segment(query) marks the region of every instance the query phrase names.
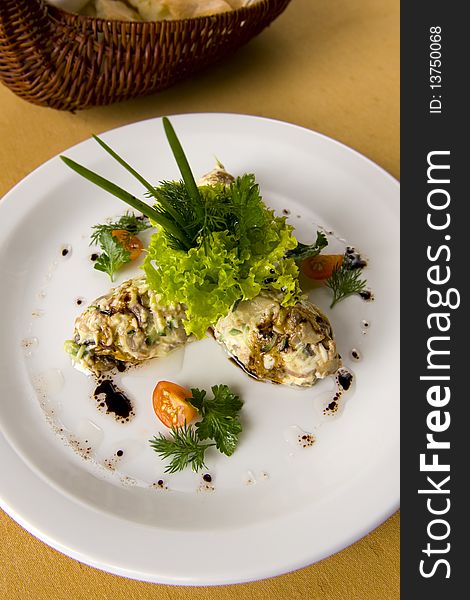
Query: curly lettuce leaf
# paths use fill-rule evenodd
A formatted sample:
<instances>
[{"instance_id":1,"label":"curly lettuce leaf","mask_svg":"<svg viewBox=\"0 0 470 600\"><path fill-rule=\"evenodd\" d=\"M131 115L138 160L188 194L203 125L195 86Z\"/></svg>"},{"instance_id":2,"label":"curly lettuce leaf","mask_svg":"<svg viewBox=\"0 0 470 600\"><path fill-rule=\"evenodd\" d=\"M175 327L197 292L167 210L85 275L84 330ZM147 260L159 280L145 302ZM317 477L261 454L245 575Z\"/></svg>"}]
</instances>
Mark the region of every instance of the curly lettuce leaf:
<instances>
[{"instance_id":1,"label":"curly lettuce leaf","mask_svg":"<svg viewBox=\"0 0 470 600\"><path fill-rule=\"evenodd\" d=\"M184 324L186 332L200 338L204 337L208 327L216 323L219 318L227 315L234 303L239 300L249 300L257 296L263 289L276 290L284 294L283 305L294 304L300 296L297 267L294 260L285 258L286 251L296 247L297 241L292 234L292 227L285 224L285 218L273 217L272 211L267 211L270 223L263 231L251 232L249 242L244 246L243 258L239 252L239 241L235 233L225 231L211 233L209 243L192 248L187 252L172 248L163 232L158 231L152 238L143 267L150 287L159 293L164 304L179 302L186 306L186 320Z\"/></svg>"}]
</instances>

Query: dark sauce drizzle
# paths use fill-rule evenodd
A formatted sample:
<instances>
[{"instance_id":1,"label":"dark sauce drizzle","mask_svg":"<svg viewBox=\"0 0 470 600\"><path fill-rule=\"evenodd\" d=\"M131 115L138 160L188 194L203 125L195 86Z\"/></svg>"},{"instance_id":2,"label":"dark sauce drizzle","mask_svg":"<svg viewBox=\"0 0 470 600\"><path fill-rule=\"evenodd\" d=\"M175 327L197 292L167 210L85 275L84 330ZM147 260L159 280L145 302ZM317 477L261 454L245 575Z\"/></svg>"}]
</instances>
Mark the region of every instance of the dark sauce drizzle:
<instances>
[{"instance_id":1,"label":"dark sauce drizzle","mask_svg":"<svg viewBox=\"0 0 470 600\"><path fill-rule=\"evenodd\" d=\"M340 408L340 400L343 394L349 390L352 384L354 376L348 369L342 367L337 371L335 380L336 378L337 389L335 394L333 398L324 408L323 413L326 416L331 416L338 412Z\"/></svg>"},{"instance_id":2,"label":"dark sauce drizzle","mask_svg":"<svg viewBox=\"0 0 470 600\"><path fill-rule=\"evenodd\" d=\"M345 257L349 260L349 264L351 269L362 269L366 267L368 263L361 255L360 253L356 251L354 247L348 246L345 252ZM357 293L362 299L366 301L370 301L374 300L373 293L369 290L364 290Z\"/></svg>"},{"instance_id":3,"label":"dark sauce drizzle","mask_svg":"<svg viewBox=\"0 0 470 600\"><path fill-rule=\"evenodd\" d=\"M350 247L348 246L345 252L345 256L349 259L350 269L361 269L367 266L367 261L361 257L360 253L356 251L354 247Z\"/></svg>"},{"instance_id":4,"label":"dark sauce drizzle","mask_svg":"<svg viewBox=\"0 0 470 600\"><path fill-rule=\"evenodd\" d=\"M100 381L94 391L93 395L101 408L106 407L106 413L113 413L116 419L117 420L123 422L129 421L134 415L132 404L128 397L109 379L105 379Z\"/></svg>"},{"instance_id":5,"label":"dark sauce drizzle","mask_svg":"<svg viewBox=\"0 0 470 600\"><path fill-rule=\"evenodd\" d=\"M369 290L364 290L360 292L359 291L359 295L363 300L367 301L371 301L375 299L374 298L372 292Z\"/></svg>"},{"instance_id":6,"label":"dark sauce drizzle","mask_svg":"<svg viewBox=\"0 0 470 600\"><path fill-rule=\"evenodd\" d=\"M337 379L339 386L345 391L349 390L350 387L353 379L353 374L348 371L344 369L338 372Z\"/></svg>"}]
</instances>

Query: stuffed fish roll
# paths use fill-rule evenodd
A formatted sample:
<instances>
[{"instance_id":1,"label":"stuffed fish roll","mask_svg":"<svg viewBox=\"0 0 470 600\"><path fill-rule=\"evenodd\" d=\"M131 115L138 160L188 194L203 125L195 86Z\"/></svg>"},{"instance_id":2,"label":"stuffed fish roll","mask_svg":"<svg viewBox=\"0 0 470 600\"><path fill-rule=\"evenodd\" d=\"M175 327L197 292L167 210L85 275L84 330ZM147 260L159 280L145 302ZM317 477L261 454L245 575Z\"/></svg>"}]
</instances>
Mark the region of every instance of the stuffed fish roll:
<instances>
[{"instance_id":1,"label":"stuffed fish roll","mask_svg":"<svg viewBox=\"0 0 470 600\"><path fill-rule=\"evenodd\" d=\"M92 303L76 320L72 339L65 342L65 349L71 356L75 366L97 375L116 367L142 363L150 358L161 357L193 339L186 334L183 323L185 317L184 308L179 303L163 307L159 302L159 295L150 289L143 275L126 281Z\"/></svg>"},{"instance_id":2,"label":"stuffed fish roll","mask_svg":"<svg viewBox=\"0 0 470 600\"><path fill-rule=\"evenodd\" d=\"M262 293L253 300L240 302L227 316L220 319L214 328L214 336L232 358L250 375L260 380L267 380L275 383L306 387L314 385L316 381L336 372L341 363L334 340L331 326L326 316L314 305L308 301L302 301L291 307L281 307L279 296L272 293Z\"/></svg>"}]
</instances>

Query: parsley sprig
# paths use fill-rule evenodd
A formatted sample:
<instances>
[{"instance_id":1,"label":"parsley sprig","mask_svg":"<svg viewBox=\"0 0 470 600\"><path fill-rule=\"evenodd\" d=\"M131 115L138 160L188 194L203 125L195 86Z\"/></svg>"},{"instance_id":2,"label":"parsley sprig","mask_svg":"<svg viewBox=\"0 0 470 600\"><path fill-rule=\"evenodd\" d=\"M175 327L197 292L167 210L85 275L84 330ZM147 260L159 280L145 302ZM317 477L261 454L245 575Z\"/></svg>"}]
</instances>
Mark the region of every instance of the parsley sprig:
<instances>
[{"instance_id":1,"label":"parsley sprig","mask_svg":"<svg viewBox=\"0 0 470 600\"><path fill-rule=\"evenodd\" d=\"M107 273L113 282L115 274L120 268L131 260L131 253L125 246L126 238L121 239L113 235L113 231L123 231L127 232L129 240L137 234L151 227L149 220L145 217L140 217L128 212L116 221L103 224L95 225L91 235L91 244L95 244L100 246L102 252L95 263L94 268L100 271Z\"/></svg>"},{"instance_id":2,"label":"parsley sprig","mask_svg":"<svg viewBox=\"0 0 470 600\"><path fill-rule=\"evenodd\" d=\"M196 424L197 432L199 439L203 440L208 439L213 439L218 450L228 456L232 455L235 450L238 443L238 439L242 429L241 423L238 419L238 414L241 409L243 404L239 397L231 392L228 386L224 385L217 385L212 387L213 398L208 398L205 390L191 389L192 396L189 400L192 405L198 410L203 419Z\"/></svg>"},{"instance_id":3,"label":"parsley sprig","mask_svg":"<svg viewBox=\"0 0 470 600\"><path fill-rule=\"evenodd\" d=\"M366 281L361 279L361 269L353 268L350 259L346 254L341 265L335 267L330 278L326 280L325 284L333 291L333 299L330 308L334 307L336 303L349 296L363 291L366 285Z\"/></svg>"},{"instance_id":4,"label":"parsley sprig","mask_svg":"<svg viewBox=\"0 0 470 600\"><path fill-rule=\"evenodd\" d=\"M327 236L321 231L317 231L317 237L314 243L309 245L304 244L299 242L296 248L288 252L286 256L294 258L297 262L302 261L308 258L311 258L320 254L321 250L325 248L328 244Z\"/></svg>"},{"instance_id":5,"label":"parsley sprig","mask_svg":"<svg viewBox=\"0 0 470 600\"><path fill-rule=\"evenodd\" d=\"M204 459L206 450L210 447L214 446L222 453L228 456L232 455L237 447L242 426L238 418L238 414L244 402L225 385L217 385L212 387L213 398L207 397L206 391L195 388L191 389L192 397L187 399L198 411L202 419L193 426L187 424L183 427L171 429L169 439L160 433L158 437L156 435L150 442L151 447L164 459L171 459L165 470L166 473L174 473L190 466L195 473L205 467ZM203 440L210 440L212 443L203 443Z\"/></svg>"},{"instance_id":6,"label":"parsley sprig","mask_svg":"<svg viewBox=\"0 0 470 600\"><path fill-rule=\"evenodd\" d=\"M94 268L100 271L107 273L112 281L114 280L115 273L124 265L130 261L130 252L123 247L115 236L114 237L110 231L104 231L99 238L99 242L102 252L99 256L94 265Z\"/></svg>"},{"instance_id":7,"label":"parsley sprig","mask_svg":"<svg viewBox=\"0 0 470 600\"><path fill-rule=\"evenodd\" d=\"M116 221L97 225L92 227L91 243L99 245L101 235L105 232L111 232L114 230L123 230L129 233L130 237L137 235L143 231L152 227L147 217L143 216L137 216L131 212L127 212Z\"/></svg>"}]
</instances>

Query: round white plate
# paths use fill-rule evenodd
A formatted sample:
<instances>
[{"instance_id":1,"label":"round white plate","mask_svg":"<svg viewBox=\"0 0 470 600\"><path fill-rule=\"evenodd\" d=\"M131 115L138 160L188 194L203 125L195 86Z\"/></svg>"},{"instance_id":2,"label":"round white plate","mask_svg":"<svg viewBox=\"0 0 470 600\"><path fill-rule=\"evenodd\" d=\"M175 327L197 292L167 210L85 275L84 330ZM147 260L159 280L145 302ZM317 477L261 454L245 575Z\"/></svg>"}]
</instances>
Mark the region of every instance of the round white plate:
<instances>
[{"instance_id":1,"label":"round white plate","mask_svg":"<svg viewBox=\"0 0 470 600\"><path fill-rule=\"evenodd\" d=\"M0 341L0 422L1 506L29 532L69 556L109 572L146 581L190 585L226 584L266 578L306 566L346 547L380 524L399 507L399 185L387 173L354 151L317 133L289 124L251 116L224 114L194 114L171 117L197 177L211 169L217 156L233 174L256 173L265 202L281 214L285 210L301 242L311 241L319 226L329 232L330 250L340 252L352 244L369 260L364 273L375 299L369 303L354 295L330 310L327 289L314 291L311 297L329 315L344 362L355 374L356 383L338 417L326 418L321 411L335 392L332 378L304 391L254 381L230 363L213 339L196 342L164 359L124 374L120 383L134 401L136 417L124 425L97 410L91 379L73 369L61 346L71 336L74 319L88 302L110 289L108 276L91 268L90 227L125 211L126 206L73 173L56 157L22 180L0 203L0 260L2 333ZM163 428L152 413L151 391L159 379L173 380L185 386L206 388L226 382L242 396L244 432L233 457L207 452L207 466L213 482L206 486L201 473L164 474L164 465L146 441ZM109 131L102 138L153 182L179 175L158 118ZM142 197L142 189L91 139L63 153ZM306 449L296 444L297 427L315 435L316 443ZM135 265L122 271L117 284L139 271ZM356 349L361 359L352 358L351 350Z\"/></svg>"}]
</instances>

